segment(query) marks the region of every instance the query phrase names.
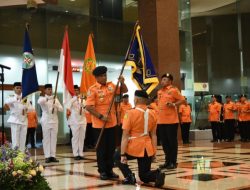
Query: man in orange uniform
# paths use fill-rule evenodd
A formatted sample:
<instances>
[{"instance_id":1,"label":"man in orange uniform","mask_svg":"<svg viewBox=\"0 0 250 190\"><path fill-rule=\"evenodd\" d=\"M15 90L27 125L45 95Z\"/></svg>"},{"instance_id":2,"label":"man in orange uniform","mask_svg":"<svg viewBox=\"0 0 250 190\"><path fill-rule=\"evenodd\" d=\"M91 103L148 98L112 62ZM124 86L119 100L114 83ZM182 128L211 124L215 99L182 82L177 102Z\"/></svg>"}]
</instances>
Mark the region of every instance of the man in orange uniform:
<instances>
[{"instance_id":1,"label":"man in orange uniform","mask_svg":"<svg viewBox=\"0 0 250 190\"><path fill-rule=\"evenodd\" d=\"M247 100L247 96L244 94L243 93L240 97L240 102L241 102L238 108L239 116L239 120L241 127L241 140L242 142L246 142L250 140L250 125L249 127L250 121L250 104Z\"/></svg>"},{"instance_id":2,"label":"man in orange uniform","mask_svg":"<svg viewBox=\"0 0 250 190\"><path fill-rule=\"evenodd\" d=\"M161 78L161 84L162 88L158 91L157 95L158 97L158 108L159 112L157 121L160 132L160 136L162 143L163 148L165 155L165 163L162 165L160 165L160 168L174 169L176 168L177 156L178 146L177 135L177 131L179 123L178 113L177 111L177 107L185 102L185 100L178 89L172 85L173 81L173 77L171 74L167 73L168 74L164 74Z\"/></svg>"},{"instance_id":3,"label":"man in orange uniform","mask_svg":"<svg viewBox=\"0 0 250 190\"><path fill-rule=\"evenodd\" d=\"M152 102L151 102L149 107L153 109L155 112L157 116L159 111L158 108L158 100L156 95L154 98L153 96ZM159 128L158 127L156 132L157 136L157 145L160 146L161 145L160 134Z\"/></svg>"},{"instance_id":4,"label":"man in orange uniform","mask_svg":"<svg viewBox=\"0 0 250 190\"><path fill-rule=\"evenodd\" d=\"M127 161L129 159L137 159L138 164L139 174L140 180L146 183L151 182L155 182L155 187L160 187L164 184L165 178L165 174L158 170L151 170L151 166L152 158L156 155L157 147L157 140L156 133L157 121L155 112L151 109L147 108L148 95L146 91L140 90L136 90L135 93L134 104L135 102L135 108L127 111L125 116L124 116L122 141L121 145L121 149L120 153L116 152L115 158L116 164L122 172L125 178L122 184L135 184L136 182L135 176L129 168Z\"/></svg>"},{"instance_id":5,"label":"man in orange uniform","mask_svg":"<svg viewBox=\"0 0 250 190\"><path fill-rule=\"evenodd\" d=\"M31 110L27 112L28 122L28 127L26 139L26 145L27 147L29 140L29 138L30 136L31 148L36 148L35 143L35 132L38 124L38 120L37 115L35 108L32 108ZM29 103L32 105L32 102Z\"/></svg>"},{"instance_id":6,"label":"man in orange uniform","mask_svg":"<svg viewBox=\"0 0 250 190\"><path fill-rule=\"evenodd\" d=\"M213 139L211 142L219 142L217 141L222 140L220 122L220 117L222 105L219 103L218 103L216 98L215 95L212 95L211 98L212 98L212 102L208 105L209 121L210 122L211 122L212 133Z\"/></svg>"},{"instance_id":7,"label":"man in orange uniform","mask_svg":"<svg viewBox=\"0 0 250 190\"><path fill-rule=\"evenodd\" d=\"M97 66L93 71L93 75L95 76L97 83L90 87L87 95L86 108L92 115L92 124L94 129L94 133L96 138L97 139L106 120L107 121L100 143L96 151L97 157L98 172L100 173L100 180L106 180L112 178L118 178L119 176L115 174L112 170L114 164L113 160L113 156L115 151L115 127L117 123L115 110L115 106L113 105L111 110L110 115L107 115L108 109L111 103L115 88L115 85L111 82L107 82L107 68L104 66ZM120 92L125 94L128 90L126 85L125 85L123 76L120 76L119 80L121 85L115 93L119 94Z\"/></svg>"},{"instance_id":8,"label":"man in orange uniform","mask_svg":"<svg viewBox=\"0 0 250 190\"><path fill-rule=\"evenodd\" d=\"M232 102L231 97L232 96L227 95L226 98L226 102L223 106L223 113L224 117L225 131L226 141L231 142L234 140L234 133L235 117L234 113L236 110L237 109L235 103Z\"/></svg>"},{"instance_id":9,"label":"man in orange uniform","mask_svg":"<svg viewBox=\"0 0 250 190\"><path fill-rule=\"evenodd\" d=\"M121 127L120 125L118 130L119 130L118 134L119 132L119 139L118 137L119 143L120 145L122 134L122 129L123 119L126 112L127 111L131 109L132 107L132 106L129 102L129 96L130 95L127 94L123 95L122 100L122 102L120 104L120 115Z\"/></svg>"},{"instance_id":10,"label":"man in orange uniform","mask_svg":"<svg viewBox=\"0 0 250 190\"><path fill-rule=\"evenodd\" d=\"M191 113L192 111L190 106L187 101L187 98L185 98L185 103L182 105L180 105L179 110L180 117L181 129L183 144L190 144L189 139L189 134L190 126L192 121L191 117Z\"/></svg>"}]
</instances>

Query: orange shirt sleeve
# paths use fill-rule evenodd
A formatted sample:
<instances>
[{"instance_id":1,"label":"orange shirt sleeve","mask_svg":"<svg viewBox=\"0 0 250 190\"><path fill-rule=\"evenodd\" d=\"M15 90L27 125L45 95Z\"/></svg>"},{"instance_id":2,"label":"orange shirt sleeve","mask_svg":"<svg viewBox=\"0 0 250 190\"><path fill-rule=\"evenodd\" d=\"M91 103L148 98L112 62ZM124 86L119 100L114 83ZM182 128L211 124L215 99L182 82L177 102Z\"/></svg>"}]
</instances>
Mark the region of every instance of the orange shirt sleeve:
<instances>
[{"instance_id":1,"label":"orange shirt sleeve","mask_svg":"<svg viewBox=\"0 0 250 190\"><path fill-rule=\"evenodd\" d=\"M132 125L131 124L131 118L130 120L131 116L130 117L131 113L130 115L131 112L126 112L124 116L123 121L122 129L129 130L130 130Z\"/></svg>"},{"instance_id":2,"label":"orange shirt sleeve","mask_svg":"<svg viewBox=\"0 0 250 190\"><path fill-rule=\"evenodd\" d=\"M95 102L96 96L96 94L94 88L90 88L88 92L86 103L86 105L93 106L95 106L96 100Z\"/></svg>"}]
</instances>

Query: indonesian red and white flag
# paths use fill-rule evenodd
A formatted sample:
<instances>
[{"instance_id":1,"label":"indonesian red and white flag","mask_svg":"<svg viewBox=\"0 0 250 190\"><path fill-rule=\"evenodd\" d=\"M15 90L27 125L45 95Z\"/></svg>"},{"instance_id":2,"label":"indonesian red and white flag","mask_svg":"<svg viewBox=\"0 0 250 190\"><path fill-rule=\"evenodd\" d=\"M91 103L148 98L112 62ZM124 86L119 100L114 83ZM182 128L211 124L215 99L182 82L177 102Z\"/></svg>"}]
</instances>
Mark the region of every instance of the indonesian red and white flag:
<instances>
[{"instance_id":1,"label":"indonesian red and white flag","mask_svg":"<svg viewBox=\"0 0 250 190\"><path fill-rule=\"evenodd\" d=\"M71 59L69 44L67 27L65 30L60 57L58 68L58 72L60 73L60 77L62 82L63 92L63 104L68 103L75 94L74 89L72 72Z\"/></svg>"}]
</instances>

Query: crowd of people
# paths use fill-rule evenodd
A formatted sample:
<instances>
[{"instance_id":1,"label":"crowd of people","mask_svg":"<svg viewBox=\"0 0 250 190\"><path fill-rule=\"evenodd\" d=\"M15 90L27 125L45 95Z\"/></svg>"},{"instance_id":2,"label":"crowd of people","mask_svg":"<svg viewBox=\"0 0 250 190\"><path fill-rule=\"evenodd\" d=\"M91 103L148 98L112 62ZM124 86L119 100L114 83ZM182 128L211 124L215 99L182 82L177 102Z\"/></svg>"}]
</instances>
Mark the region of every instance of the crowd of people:
<instances>
[{"instance_id":1,"label":"crowd of people","mask_svg":"<svg viewBox=\"0 0 250 190\"><path fill-rule=\"evenodd\" d=\"M79 86L74 85L75 95L65 106L66 110L67 123L72 132L72 147L73 155L75 160L84 160L84 155L83 151L85 142L90 149L96 146L97 165L101 180L114 179L120 178L117 174L113 172L114 163L119 168L124 176L123 184L134 184L138 182L134 174L130 169L128 163L130 159L137 159L138 165L138 172L140 180L145 183L154 182L156 187L160 187L164 184L165 178L164 169L175 169L177 165L178 139L178 127L180 123L182 136L183 144L190 144L189 135L190 126L192 122L191 114L192 110L185 97L181 94L179 89L172 84L174 79L172 75L168 73L161 76L161 87L154 98L150 98L145 90L136 90L134 96L134 108L129 102L128 90L123 76L119 76L119 86L107 81L107 68L104 66L99 66L94 69L93 74L97 82L88 90L87 97L83 97L80 93ZM235 112L237 116L242 142L250 141L250 105L247 101L246 96L242 95L238 103L233 103L230 96L226 96L226 103L223 105L217 101L216 96L212 96L212 102L208 105L209 120L211 123L213 138L212 142L216 142L221 141L223 137L228 141L234 140ZM29 139L31 140L31 148L35 148L34 134L38 121L36 113L30 101L22 101L21 96L21 83L15 81L14 86L14 95L9 97L4 104L10 111L10 116L8 120L11 126L12 145L20 148L20 150L24 151ZM45 84L44 95L39 97L38 102L42 110L42 116L40 122L42 127L43 137L43 147L45 163L56 162L60 162L56 157L56 150L58 127L58 112L63 112L64 108L56 97L52 93L52 84ZM162 145L165 156L164 162L155 170L151 170L151 164L157 155L157 145ZM114 94L122 97L121 103L112 103ZM225 126L223 131L221 126L222 118L222 114ZM98 137L100 141L96 144Z\"/></svg>"},{"instance_id":2,"label":"crowd of people","mask_svg":"<svg viewBox=\"0 0 250 190\"><path fill-rule=\"evenodd\" d=\"M239 133L241 138L240 141L245 142L250 141L250 104L247 100L247 96L245 94L241 94L237 102L233 102L231 96L227 95L224 105L221 100L221 96L215 95L211 95L211 102L208 106L209 120L211 124L213 138L211 142L219 142L223 141L230 142L234 141L236 129L239 129Z\"/></svg>"}]
</instances>

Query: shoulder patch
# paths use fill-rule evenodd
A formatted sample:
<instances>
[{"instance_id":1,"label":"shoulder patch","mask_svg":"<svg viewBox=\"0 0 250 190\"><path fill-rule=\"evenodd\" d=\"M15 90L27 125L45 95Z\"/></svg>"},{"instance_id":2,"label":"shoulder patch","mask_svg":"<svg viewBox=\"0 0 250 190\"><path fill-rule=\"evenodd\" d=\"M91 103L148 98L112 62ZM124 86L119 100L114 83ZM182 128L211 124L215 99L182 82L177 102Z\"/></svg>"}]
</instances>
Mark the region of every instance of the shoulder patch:
<instances>
[{"instance_id":1,"label":"shoulder patch","mask_svg":"<svg viewBox=\"0 0 250 190\"><path fill-rule=\"evenodd\" d=\"M126 112L123 119L128 119L128 113Z\"/></svg>"}]
</instances>

